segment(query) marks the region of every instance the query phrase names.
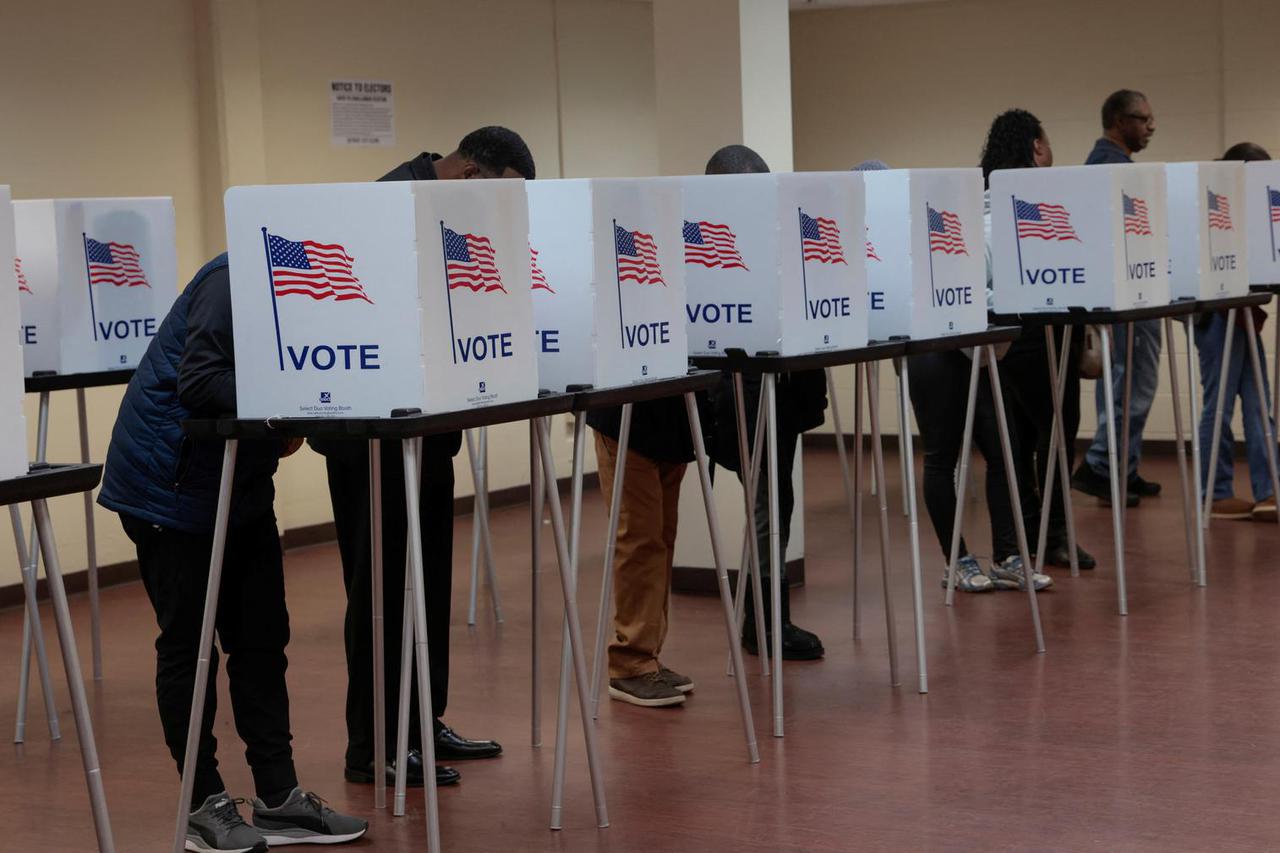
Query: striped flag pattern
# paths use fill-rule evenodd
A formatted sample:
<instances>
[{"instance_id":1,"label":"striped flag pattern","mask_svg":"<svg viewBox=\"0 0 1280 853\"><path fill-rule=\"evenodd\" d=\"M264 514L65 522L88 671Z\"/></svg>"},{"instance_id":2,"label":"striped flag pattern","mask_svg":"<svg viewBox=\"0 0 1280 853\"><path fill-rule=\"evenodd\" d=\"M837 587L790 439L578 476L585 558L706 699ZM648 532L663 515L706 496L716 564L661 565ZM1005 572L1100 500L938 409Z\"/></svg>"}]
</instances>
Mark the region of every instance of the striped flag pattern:
<instances>
[{"instance_id":1,"label":"striped flag pattern","mask_svg":"<svg viewBox=\"0 0 1280 853\"><path fill-rule=\"evenodd\" d=\"M105 243L89 238L85 235L85 251L90 284L109 284L117 287L124 286L132 287L141 286L150 287L140 264L140 255L132 245L110 241Z\"/></svg>"},{"instance_id":2,"label":"striped flag pattern","mask_svg":"<svg viewBox=\"0 0 1280 853\"><path fill-rule=\"evenodd\" d=\"M14 266L18 289L19 292L24 292L29 294L33 293L23 271L20 258L14 257Z\"/></svg>"},{"instance_id":3,"label":"striped flag pattern","mask_svg":"<svg viewBox=\"0 0 1280 853\"><path fill-rule=\"evenodd\" d=\"M927 213L930 248L930 252L941 251L948 254L968 254L964 239L960 220L958 216L951 212L943 210L936 210L927 205Z\"/></svg>"},{"instance_id":4,"label":"striped flag pattern","mask_svg":"<svg viewBox=\"0 0 1280 853\"><path fill-rule=\"evenodd\" d=\"M459 233L444 227L444 239L446 272L449 289L467 288L473 291L493 292L498 291L506 292L495 262L495 252L489 238L468 233Z\"/></svg>"},{"instance_id":5,"label":"striped flag pattern","mask_svg":"<svg viewBox=\"0 0 1280 853\"><path fill-rule=\"evenodd\" d=\"M703 221L693 222L685 220L683 224L683 237L685 245L685 264L699 264L708 268L739 269L748 269L736 245L736 235L725 225Z\"/></svg>"},{"instance_id":6,"label":"striped flag pattern","mask_svg":"<svg viewBox=\"0 0 1280 853\"><path fill-rule=\"evenodd\" d=\"M821 263L835 264L834 263L846 264L840 240L840 231L836 220L824 217L811 217L800 210L800 224L802 243L802 259L806 261L815 260Z\"/></svg>"},{"instance_id":7,"label":"striped flag pattern","mask_svg":"<svg viewBox=\"0 0 1280 853\"><path fill-rule=\"evenodd\" d=\"M615 246L618 281L633 281L639 284L660 284L666 286L658 261L656 243L651 235L623 228L615 223Z\"/></svg>"},{"instance_id":8,"label":"striped flag pattern","mask_svg":"<svg viewBox=\"0 0 1280 853\"><path fill-rule=\"evenodd\" d=\"M1122 192L1123 215L1124 233L1142 236L1148 236L1152 234L1149 219L1147 205L1143 199L1136 197L1132 197Z\"/></svg>"},{"instance_id":9,"label":"striped flag pattern","mask_svg":"<svg viewBox=\"0 0 1280 853\"><path fill-rule=\"evenodd\" d=\"M1018 238L1034 237L1046 240L1066 241L1079 239L1071 224L1069 214L1065 206L1057 204L1027 202L1014 197L1014 206Z\"/></svg>"},{"instance_id":10,"label":"striped flag pattern","mask_svg":"<svg viewBox=\"0 0 1280 853\"><path fill-rule=\"evenodd\" d=\"M868 238L866 241L866 258L870 260L882 261L871 242Z\"/></svg>"},{"instance_id":11,"label":"striped flag pattern","mask_svg":"<svg viewBox=\"0 0 1280 853\"><path fill-rule=\"evenodd\" d=\"M1280 223L1280 190L1268 188L1268 196L1270 219L1271 223Z\"/></svg>"},{"instance_id":12,"label":"striped flag pattern","mask_svg":"<svg viewBox=\"0 0 1280 853\"><path fill-rule=\"evenodd\" d=\"M1227 196L1218 194L1210 189L1208 193L1208 216L1210 229L1227 230L1232 230L1229 201Z\"/></svg>"},{"instance_id":13,"label":"striped flag pattern","mask_svg":"<svg viewBox=\"0 0 1280 853\"><path fill-rule=\"evenodd\" d=\"M538 263L538 252L530 244L531 262L531 269L532 289L535 290L541 289L551 293L556 293L550 286L544 272L540 267Z\"/></svg>"},{"instance_id":14,"label":"striped flag pattern","mask_svg":"<svg viewBox=\"0 0 1280 853\"><path fill-rule=\"evenodd\" d=\"M303 295L315 300L351 301L360 300L373 304L353 270L354 260L341 244L327 244L309 240L295 241L267 233L269 263L275 296Z\"/></svg>"}]
</instances>

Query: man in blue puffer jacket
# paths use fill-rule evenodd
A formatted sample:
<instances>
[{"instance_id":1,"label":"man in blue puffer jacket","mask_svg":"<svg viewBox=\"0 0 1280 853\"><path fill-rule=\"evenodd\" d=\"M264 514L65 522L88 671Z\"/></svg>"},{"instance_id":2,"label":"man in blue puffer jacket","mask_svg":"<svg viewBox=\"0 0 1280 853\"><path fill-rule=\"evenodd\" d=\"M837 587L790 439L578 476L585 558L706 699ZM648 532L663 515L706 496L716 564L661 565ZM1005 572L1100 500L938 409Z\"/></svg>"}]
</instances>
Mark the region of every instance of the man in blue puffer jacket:
<instances>
[{"instance_id":1,"label":"man in blue puffer jacket","mask_svg":"<svg viewBox=\"0 0 1280 853\"><path fill-rule=\"evenodd\" d=\"M220 441L193 441L184 435L181 424L187 418L234 415L236 406L234 354L228 261L225 253L203 266L171 307L126 390L110 440L99 503L116 512L137 550L140 574L158 621L156 692L165 741L180 769L183 763L211 553L223 447ZM289 637L281 548L273 508L273 477L280 457L297 448L273 441L240 442L230 512L217 625L217 639L226 655L234 717L254 778L253 827L243 821L219 774L214 735L218 649L213 649L185 848L200 851L266 851L269 843L338 843L361 837L367 830L367 822L335 813L298 784L292 757L285 650Z\"/></svg>"}]
</instances>

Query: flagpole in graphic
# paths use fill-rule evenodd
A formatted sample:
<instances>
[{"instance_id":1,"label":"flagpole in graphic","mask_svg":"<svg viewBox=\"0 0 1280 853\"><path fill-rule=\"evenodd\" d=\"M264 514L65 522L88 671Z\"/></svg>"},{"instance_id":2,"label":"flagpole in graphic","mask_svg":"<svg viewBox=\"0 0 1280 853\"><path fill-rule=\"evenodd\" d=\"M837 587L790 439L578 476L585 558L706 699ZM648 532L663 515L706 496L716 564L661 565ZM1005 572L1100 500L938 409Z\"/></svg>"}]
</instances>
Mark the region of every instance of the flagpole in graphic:
<instances>
[{"instance_id":1,"label":"flagpole in graphic","mask_svg":"<svg viewBox=\"0 0 1280 853\"><path fill-rule=\"evenodd\" d=\"M802 209L798 207L801 242L801 259L802 281L804 300L804 306L803 313L807 320L809 318L810 305L807 295L807 271L805 267L804 248L803 214ZM820 227L815 220L815 228L817 228L819 233L819 241L821 237Z\"/></svg>"},{"instance_id":2,"label":"flagpole in graphic","mask_svg":"<svg viewBox=\"0 0 1280 853\"><path fill-rule=\"evenodd\" d=\"M1126 263L1126 277L1131 279L1131 271L1129 267L1129 257L1127 241L1127 237L1129 232L1127 222L1124 222L1122 230L1122 238L1124 247ZM1126 196L1122 189L1122 221L1125 215L1123 200ZM1134 215L1136 219L1136 199L1131 199L1134 209Z\"/></svg>"},{"instance_id":3,"label":"flagpole in graphic","mask_svg":"<svg viewBox=\"0 0 1280 853\"><path fill-rule=\"evenodd\" d=\"M1272 198L1271 194L1272 190L1271 186L1267 184L1267 201L1268 205L1267 209L1273 257L1274 261L1277 257L1275 235L1275 219L1274 221Z\"/></svg>"},{"instance_id":4,"label":"flagpole in graphic","mask_svg":"<svg viewBox=\"0 0 1280 853\"><path fill-rule=\"evenodd\" d=\"M1025 276L1020 247L1020 235L1018 227L1017 204L1016 196L1011 196L1013 206L1015 233L1015 243L1017 248L1020 276L1020 284L1025 287Z\"/></svg>"},{"instance_id":5,"label":"flagpole in graphic","mask_svg":"<svg viewBox=\"0 0 1280 853\"><path fill-rule=\"evenodd\" d=\"M1211 264L1211 270L1213 261L1212 234L1213 226L1210 212L1206 209L1207 225L1207 241ZM1213 190L1208 190L1211 195Z\"/></svg>"},{"instance_id":6,"label":"flagpole in graphic","mask_svg":"<svg viewBox=\"0 0 1280 853\"><path fill-rule=\"evenodd\" d=\"M930 275L930 288L931 306L936 307L936 289L934 283L934 273L932 261L932 257L933 251L932 246L931 227L928 214L930 207L926 199L926 229L929 234L929 242L928 251Z\"/></svg>"},{"instance_id":7,"label":"flagpole in graphic","mask_svg":"<svg viewBox=\"0 0 1280 853\"><path fill-rule=\"evenodd\" d=\"M619 327L620 331L620 345L625 349L626 343L623 320L621 289L620 286L620 267L618 255L618 239L617 234L618 226L617 226L616 218L612 220L613 228L615 263L615 279L618 298Z\"/></svg>"},{"instance_id":8,"label":"flagpole in graphic","mask_svg":"<svg viewBox=\"0 0 1280 853\"><path fill-rule=\"evenodd\" d=\"M89 297L91 312L92 329L95 342L98 341L98 329L96 321L96 311L88 257L87 234L82 231L82 241L84 246L86 270L86 279L89 291Z\"/></svg>"},{"instance_id":9,"label":"flagpole in graphic","mask_svg":"<svg viewBox=\"0 0 1280 853\"><path fill-rule=\"evenodd\" d=\"M280 371L284 371L282 336L281 335L274 281L274 276L271 262L267 228L262 226L261 230L263 235L265 256L268 274L269 284L277 344Z\"/></svg>"},{"instance_id":10,"label":"flagpole in graphic","mask_svg":"<svg viewBox=\"0 0 1280 853\"><path fill-rule=\"evenodd\" d=\"M445 234L445 226L443 220L440 220L442 243L442 258L444 269L449 320L450 326L450 336L453 364L457 365L457 341L454 326L451 301L451 288L449 280L447 265L447 242Z\"/></svg>"}]
</instances>

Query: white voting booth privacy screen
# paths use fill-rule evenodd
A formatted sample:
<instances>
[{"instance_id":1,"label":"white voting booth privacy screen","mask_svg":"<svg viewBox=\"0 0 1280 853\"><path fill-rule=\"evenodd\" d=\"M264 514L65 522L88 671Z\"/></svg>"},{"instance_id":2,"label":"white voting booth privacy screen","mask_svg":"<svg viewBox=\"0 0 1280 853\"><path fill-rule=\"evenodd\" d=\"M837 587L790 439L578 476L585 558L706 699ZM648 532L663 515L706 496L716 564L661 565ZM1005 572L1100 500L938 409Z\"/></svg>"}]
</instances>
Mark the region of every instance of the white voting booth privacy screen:
<instances>
[{"instance_id":1,"label":"white voting booth privacy screen","mask_svg":"<svg viewBox=\"0 0 1280 853\"><path fill-rule=\"evenodd\" d=\"M681 193L679 181L675 178L542 180L528 184L530 250L533 255L533 292L540 386L560 393L573 384L601 388L686 375L688 352L684 319L685 277L680 229Z\"/></svg>"},{"instance_id":2,"label":"white voting booth privacy screen","mask_svg":"<svg viewBox=\"0 0 1280 853\"><path fill-rule=\"evenodd\" d=\"M977 169L908 169L866 172L867 272L869 294L870 338L877 340L901 337L925 339L987 329L981 171Z\"/></svg>"},{"instance_id":3,"label":"white voting booth privacy screen","mask_svg":"<svg viewBox=\"0 0 1280 853\"><path fill-rule=\"evenodd\" d=\"M1073 308L1123 310L1169 303L1167 211L1164 166L1155 164L1124 164L1002 170L991 173L990 184L994 309L1000 313L1051 312Z\"/></svg>"},{"instance_id":4,"label":"white voting booth privacy screen","mask_svg":"<svg viewBox=\"0 0 1280 853\"><path fill-rule=\"evenodd\" d=\"M0 335L0 481L27 473L27 452L25 420L22 405L23 394L22 347L18 340L11 337L13 329L11 325L8 334ZM20 299L30 291L24 280L16 276L16 255L12 206L9 186L0 185L0 316L10 323L15 323L20 315Z\"/></svg>"},{"instance_id":5,"label":"white voting booth privacy screen","mask_svg":"<svg viewBox=\"0 0 1280 853\"><path fill-rule=\"evenodd\" d=\"M237 371L237 412L240 417L385 417L400 407L434 414L537 397L526 204L523 180L484 180L234 187L225 199Z\"/></svg>"},{"instance_id":6,"label":"white voting booth privacy screen","mask_svg":"<svg viewBox=\"0 0 1280 853\"><path fill-rule=\"evenodd\" d=\"M136 366L177 295L175 215L170 197L34 200L13 203L17 250L17 267L28 291L22 294L20 339L23 345L26 376L40 370L68 374L117 370Z\"/></svg>"},{"instance_id":7,"label":"white voting booth privacy screen","mask_svg":"<svg viewBox=\"0 0 1280 853\"><path fill-rule=\"evenodd\" d=\"M865 346L868 338L866 269L862 262L865 206L862 175L856 172L692 176L684 178L684 254L688 292L689 353L693 355L722 355L728 348L792 355Z\"/></svg>"},{"instance_id":8,"label":"white voting booth privacy screen","mask_svg":"<svg viewBox=\"0 0 1280 853\"><path fill-rule=\"evenodd\" d=\"M1247 295L1249 287L1246 248L1246 226L1243 220L1244 166L1239 162L1191 162L1166 164L1169 247L1169 286L1171 299L1211 299Z\"/></svg>"},{"instance_id":9,"label":"white voting booth privacy screen","mask_svg":"<svg viewBox=\"0 0 1280 853\"><path fill-rule=\"evenodd\" d=\"M1251 284L1280 284L1280 161L1261 161L1245 163L1245 195L1242 212L1247 222L1249 280Z\"/></svg>"}]
</instances>

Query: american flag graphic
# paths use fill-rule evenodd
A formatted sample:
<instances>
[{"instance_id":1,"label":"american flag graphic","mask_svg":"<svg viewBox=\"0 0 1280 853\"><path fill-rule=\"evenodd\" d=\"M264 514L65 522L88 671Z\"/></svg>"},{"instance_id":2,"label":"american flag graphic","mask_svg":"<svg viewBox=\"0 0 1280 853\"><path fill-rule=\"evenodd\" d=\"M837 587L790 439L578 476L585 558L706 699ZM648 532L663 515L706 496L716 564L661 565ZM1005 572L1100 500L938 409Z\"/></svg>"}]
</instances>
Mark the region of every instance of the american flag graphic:
<instances>
[{"instance_id":1,"label":"american flag graphic","mask_svg":"<svg viewBox=\"0 0 1280 853\"><path fill-rule=\"evenodd\" d=\"M354 260L341 244L330 244L307 240L295 241L267 233L268 257L275 297L304 294L314 300L332 299L338 301L361 300L373 304L353 270Z\"/></svg>"},{"instance_id":2,"label":"american flag graphic","mask_svg":"<svg viewBox=\"0 0 1280 853\"><path fill-rule=\"evenodd\" d=\"M1208 217L1210 229L1227 230L1232 230L1229 201L1227 196L1215 193L1211 188L1208 192Z\"/></svg>"},{"instance_id":3,"label":"american flag graphic","mask_svg":"<svg viewBox=\"0 0 1280 853\"><path fill-rule=\"evenodd\" d=\"M656 243L651 235L623 228L615 223L615 246L617 262L618 281L633 281L639 284L660 284L666 286L658 261Z\"/></svg>"},{"instance_id":4,"label":"american flag graphic","mask_svg":"<svg viewBox=\"0 0 1280 853\"><path fill-rule=\"evenodd\" d=\"M802 257L804 261L815 260L821 263L836 264L847 264L843 254L838 223L834 219L823 217L810 217L801 210L799 214L802 243Z\"/></svg>"},{"instance_id":5,"label":"american flag graphic","mask_svg":"<svg viewBox=\"0 0 1280 853\"><path fill-rule=\"evenodd\" d=\"M699 264L708 268L741 269L748 269L736 245L736 236L726 225L712 223L704 221L692 222L685 220L683 224L683 235L685 246L685 264Z\"/></svg>"},{"instance_id":6,"label":"american flag graphic","mask_svg":"<svg viewBox=\"0 0 1280 853\"><path fill-rule=\"evenodd\" d=\"M86 236L84 239L87 264L90 284L107 284L132 287L141 286L150 287L141 266L139 253L132 245L110 241L103 243Z\"/></svg>"},{"instance_id":7,"label":"american flag graphic","mask_svg":"<svg viewBox=\"0 0 1280 853\"><path fill-rule=\"evenodd\" d=\"M18 292L33 293L23 271L20 258L14 257L14 266L18 288Z\"/></svg>"},{"instance_id":8,"label":"american flag graphic","mask_svg":"<svg viewBox=\"0 0 1280 853\"><path fill-rule=\"evenodd\" d=\"M1273 189L1268 186L1268 196L1270 219L1271 223L1280 223L1280 190Z\"/></svg>"},{"instance_id":9,"label":"american flag graphic","mask_svg":"<svg viewBox=\"0 0 1280 853\"><path fill-rule=\"evenodd\" d=\"M467 288L473 291L493 292L498 291L506 292L502 284L501 277L495 263L495 252L489 238L468 233L458 233L444 226L445 265L449 289Z\"/></svg>"},{"instance_id":10,"label":"american flag graphic","mask_svg":"<svg viewBox=\"0 0 1280 853\"><path fill-rule=\"evenodd\" d=\"M1018 238L1034 237L1046 240L1080 240L1072 227L1067 209L1062 205L1056 204L1027 202L1014 197L1014 207Z\"/></svg>"},{"instance_id":11,"label":"american flag graphic","mask_svg":"<svg viewBox=\"0 0 1280 853\"><path fill-rule=\"evenodd\" d=\"M1147 205L1143 199L1136 197L1132 197L1122 192L1124 233L1142 236L1148 236L1152 234L1149 219Z\"/></svg>"},{"instance_id":12,"label":"american flag graphic","mask_svg":"<svg viewBox=\"0 0 1280 853\"><path fill-rule=\"evenodd\" d=\"M532 289L535 290L541 289L551 293L556 293L550 286L543 271L538 264L538 252L530 244Z\"/></svg>"},{"instance_id":13,"label":"american flag graphic","mask_svg":"<svg viewBox=\"0 0 1280 853\"><path fill-rule=\"evenodd\" d=\"M936 210L927 205L928 228L931 252L940 251L949 254L968 254L963 235L960 219L954 213L943 210Z\"/></svg>"},{"instance_id":14,"label":"american flag graphic","mask_svg":"<svg viewBox=\"0 0 1280 853\"><path fill-rule=\"evenodd\" d=\"M878 255L871 241L867 240L866 243L866 258L878 261L882 260Z\"/></svg>"}]
</instances>

